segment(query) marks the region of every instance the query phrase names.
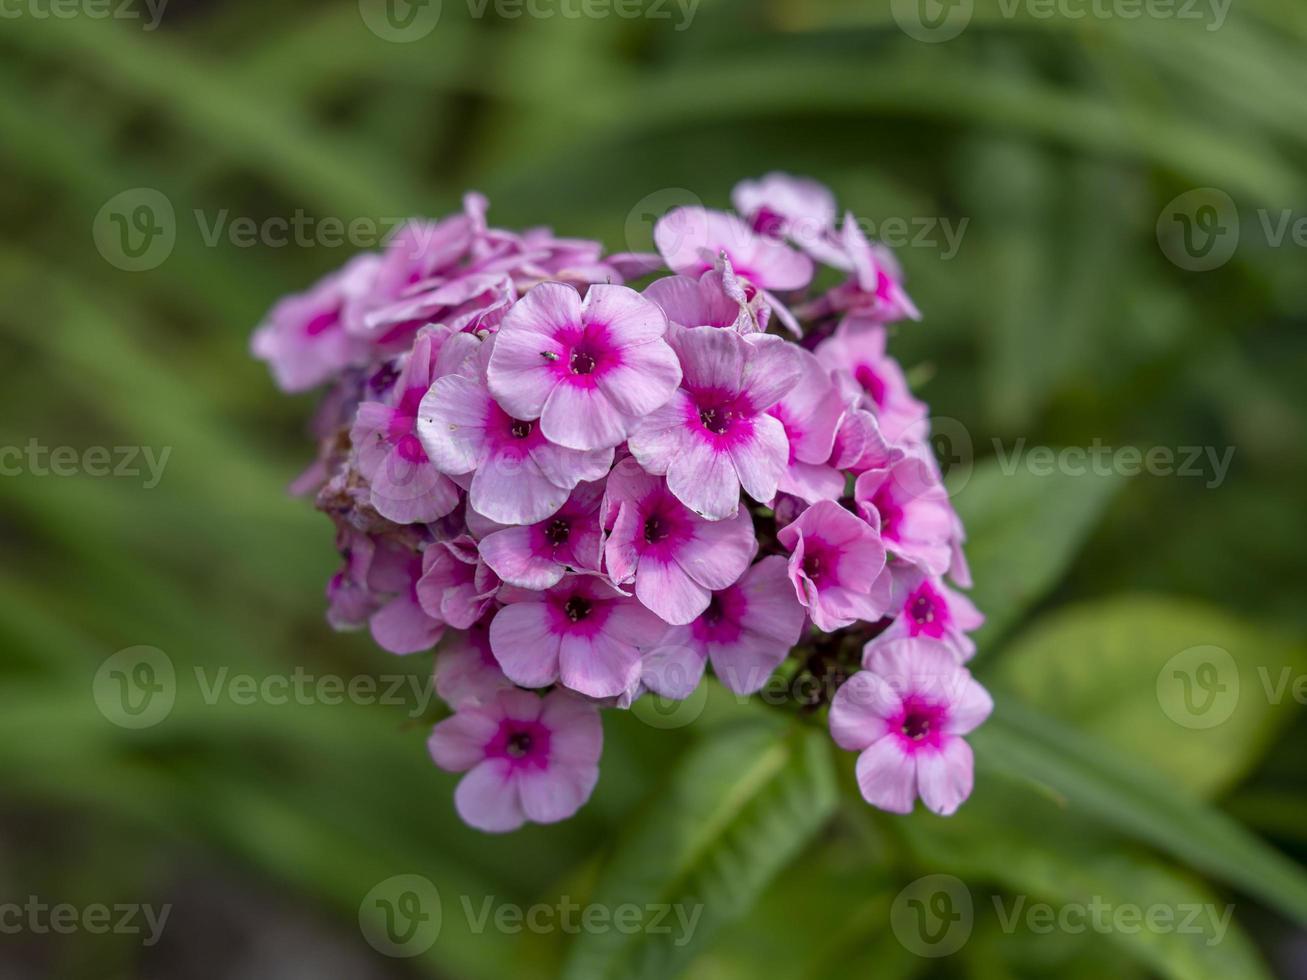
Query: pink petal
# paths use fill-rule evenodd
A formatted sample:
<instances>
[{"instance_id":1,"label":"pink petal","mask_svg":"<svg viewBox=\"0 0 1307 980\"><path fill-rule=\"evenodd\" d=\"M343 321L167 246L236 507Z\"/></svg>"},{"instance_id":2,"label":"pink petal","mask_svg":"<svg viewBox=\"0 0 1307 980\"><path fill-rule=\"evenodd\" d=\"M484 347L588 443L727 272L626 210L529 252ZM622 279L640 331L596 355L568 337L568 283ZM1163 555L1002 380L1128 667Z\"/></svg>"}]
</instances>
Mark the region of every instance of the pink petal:
<instances>
[{"instance_id":1,"label":"pink petal","mask_svg":"<svg viewBox=\"0 0 1307 980\"><path fill-rule=\"evenodd\" d=\"M668 338L679 357L684 377L683 384L690 389L734 394L742 390L748 348L743 338L734 332L712 327L702 326L688 329L677 328L669 331Z\"/></svg>"},{"instance_id":2,"label":"pink petal","mask_svg":"<svg viewBox=\"0 0 1307 980\"><path fill-rule=\"evenodd\" d=\"M686 420L693 412L689 397L684 391L677 390L665 404L647 415L636 424L628 439L628 448L644 470L651 474L663 475L678 455L687 438Z\"/></svg>"},{"instance_id":3,"label":"pink petal","mask_svg":"<svg viewBox=\"0 0 1307 980\"><path fill-rule=\"evenodd\" d=\"M586 385L564 381L556 386L546 402L541 417L541 429L547 439L563 447L580 450L600 450L615 447L627 438L628 420L600 389Z\"/></svg>"},{"instance_id":4,"label":"pink petal","mask_svg":"<svg viewBox=\"0 0 1307 980\"><path fill-rule=\"evenodd\" d=\"M683 700L691 695L699 686L705 666L705 659L699 651L687 645L663 643L646 654L642 663L641 682L649 690L662 697L677 700Z\"/></svg>"},{"instance_id":5,"label":"pink petal","mask_svg":"<svg viewBox=\"0 0 1307 980\"><path fill-rule=\"evenodd\" d=\"M407 592L393 599L374 614L369 622L372 637L379 646L391 653L403 655L425 651L434 647L444 630L444 624L428 616Z\"/></svg>"},{"instance_id":6,"label":"pink petal","mask_svg":"<svg viewBox=\"0 0 1307 980\"><path fill-rule=\"evenodd\" d=\"M788 579L786 559L782 556L774 555L764 558L752 567L739 582L748 602L745 620L747 630L778 641L787 648L796 645L801 634L805 614L795 597L793 588Z\"/></svg>"},{"instance_id":7,"label":"pink petal","mask_svg":"<svg viewBox=\"0 0 1307 980\"><path fill-rule=\"evenodd\" d=\"M584 316L587 324L605 325L607 336L614 345L625 348L646 344L661 339L667 330L667 318L659 306L628 287L619 285L598 284L590 287L586 295Z\"/></svg>"},{"instance_id":8,"label":"pink petal","mask_svg":"<svg viewBox=\"0 0 1307 980\"><path fill-rule=\"evenodd\" d=\"M550 760L572 767L580 767L597 764L602 753L603 733L599 712L595 705L560 689L556 689L545 697L539 720L550 730Z\"/></svg>"},{"instance_id":9,"label":"pink petal","mask_svg":"<svg viewBox=\"0 0 1307 980\"><path fill-rule=\"evenodd\" d=\"M859 755L855 769L857 780L864 799L871 804L889 812L906 814L912 811L916 795L916 764L913 758L904 753L896 736L890 735L878 740Z\"/></svg>"},{"instance_id":10,"label":"pink petal","mask_svg":"<svg viewBox=\"0 0 1307 980\"><path fill-rule=\"evenodd\" d=\"M636 577L635 594L642 603L666 622L673 625L689 624L708 608L710 597L709 591L697 583L674 561L662 561L647 555L641 559Z\"/></svg>"},{"instance_id":11,"label":"pink petal","mask_svg":"<svg viewBox=\"0 0 1307 980\"><path fill-rule=\"evenodd\" d=\"M478 512L496 522L507 525L536 523L554 514L567 500L571 488L557 486L546 478L529 458L516 459L505 456L491 456L474 473L469 492L469 501Z\"/></svg>"},{"instance_id":12,"label":"pink petal","mask_svg":"<svg viewBox=\"0 0 1307 980\"><path fill-rule=\"evenodd\" d=\"M682 374L680 363L672 348L662 341L658 341L624 349L621 364L598 373L595 379L596 385L621 412L629 416L643 416L666 403L681 382Z\"/></svg>"},{"instance_id":13,"label":"pink petal","mask_svg":"<svg viewBox=\"0 0 1307 980\"><path fill-rule=\"evenodd\" d=\"M556 585L564 574L563 566L548 557L538 555L533 552L531 542L534 532L531 527L522 526L508 528L489 535L480 542L479 548L481 556L495 573L505 582L530 590L542 591Z\"/></svg>"},{"instance_id":14,"label":"pink petal","mask_svg":"<svg viewBox=\"0 0 1307 980\"><path fill-rule=\"evenodd\" d=\"M428 748L433 759L438 766L448 771L459 772L467 771L485 758L485 749L498 730L498 721L485 711L477 710L464 710L436 724L428 740Z\"/></svg>"},{"instance_id":15,"label":"pink petal","mask_svg":"<svg viewBox=\"0 0 1307 980\"><path fill-rule=\"evenodd\" d=\"M790 446L781 422L770 415L760 415L753 419L753 430L749 437L731 444L730 455L741 486L754 500L766 504L775 498L780 478L787 467Z\"/></svg>"},{"instance_id":16,"label":"pink petal","mask_svg":"<svg viewBox=\"0 0 1307 980\"><path fill-rule=\"evenodd\" d=\"M757 334L745 339L748 351L742 379L742 388L747 392L750 403L755 411L762 411L776 403L794 388L799 381L802 364L799 358L800 349L793 344L773 335Z\"/></svg>"},{"instance_id":17,"label":"pink petal","mask_svg":"<svg viewBox=\"0 0 1307 980\"><path fill-rule=\"evenodd\" d=\"M544 687L557 682L559 673L560 637L551 631L546 605L539 602L522 602L506 606L497 613L491 623L489 635L492 650L506 676L520 686L530 688Z\"/></svg>"},{"instance_id":18,"label":"pink petal","mask_svg":"<svg viewBox=\"0 0 1307 980\"><path fill-rule=\"evenodd\" d=\"M829 722L832 738L841 747L848 750L861 750L883 738L888 732L887 719L899 711L902 701L901 697L885 679L867 671L860 671L848 679L837 691L831 705Z\"/></svg>"},{"instance_id":19,"label":"pink petal","mask_svg":"<svg viewBox=\"0 0 1307 980\"><path fill-rule=\"evenodd\" d=\"M460 474L473 471L483 453L487 413L492 403L488 392L474 380L459 376L449 376L437 380L421 401L415 429L423 448L436 468L445 474Z\"/></svg>"},{"instance_id":20,"label":"pink petal","mask_svg":"<svg viewBox=\"0 0 1307 980\"><path fill-rule=\"evenodd\" d=\"M952 735L964 735L972 731L988 718L994 707L992 698L986 690L966 672L966 680L962 683L950 708L945 730Z\"/></svg>"},{"instance_id":21,"label":"pink petal","mask_svg":"<svg viewBox=\"0 0 1307 980\"><path fill-rule=\"evenodd\" d=\"M487 759L476 766L459 782L454 795L455 808L462 820L474 828L490 833L502 833L518 829L526 820L519 798L517 786L511 775L511 765L507 759Z\"/></svg>"},{"instance_id":22,"label":"pink petal","mask_svg":"<svg viewBox=\"0 0 1307 980\"><path fill-rule=\"evenodd\" d=\"M517 776L521 805L528 819L541 824L554 823L572 817L589 798L598 780L599 770L597 765L579 768L551 763L548 769L525 769Z\"/></svg>"},{"instance_id":23,"label":"pink petal","mask_svg":"<svg viewBox=\"0 0 1307 980\"><path fill-rule=\"evenodd\" d=\"M693 580L710 590L722 590L735 583L748 568L757 548L751 514L741 507L733 518L715 522L701 522L696 524L693 537L679 548L676 559Z\"/></svg>"},{"instance_id":24,"label":"pink petal","mask_svg":"<svg viewBox=\"0 0 1307 980\"><path fill-rule=\"evenodd\" d=\"M974 764L972 750L964 739L954 736L945 736L938 750L925 749L916 754L918 790L927 808L941 816L952 815L972 793Z\"/></svg>"},{"instance_id":25,"label":"pink petal","mask_svg":"<svg viewBox=\"0 0 1307 980\"><path fill-rule=\"evenodd\" d=\"M562 637L559 654L559 676L563 684L572 690L590 697L603 698L618 696L639 678L640 653L633 645L601 631L593 639L571 635Z\"/></svg>"},{"instance_id":26,"label":"pink petal","mask_svg":"<svg viewBox=\"0 0 1307 980\"><path fill-rule=\"evenodd\" d=\"M731 454L717 449L704 439L692 437L686 440L679 455L675 457L667 471L668 488L686 506L708 520L722 520L733 516L738 512L740 485Z\"/></svg>"}]
</instances>

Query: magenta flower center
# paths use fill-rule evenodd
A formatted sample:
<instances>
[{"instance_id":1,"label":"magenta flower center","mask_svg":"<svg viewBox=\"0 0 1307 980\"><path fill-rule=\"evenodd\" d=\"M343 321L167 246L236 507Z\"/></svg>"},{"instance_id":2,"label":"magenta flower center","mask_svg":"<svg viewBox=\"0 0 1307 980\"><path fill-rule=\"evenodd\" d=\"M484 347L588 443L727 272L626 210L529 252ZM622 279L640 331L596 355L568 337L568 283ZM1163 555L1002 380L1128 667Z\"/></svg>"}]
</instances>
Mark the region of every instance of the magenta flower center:
<instances>
[{"instance_id":1,"label":"magenta flower center","mask_svg":"<svg viewBox=\"0 0 1307 980\"><path fill-rule=\"evenodd\" d=\"M644 527L644 535L646 542L653 544L658 542L666 537L668 532L662 521L656 514L646 519Z\"/></svg>"},{"instance_id":2,"label":"magenta flower center","mask_svg":"<svg viewBox=\"0 0 1307 980\"><path fill-rule=\"evenodd\" d=\"M883 486L873 495L872 504L880 515L881 523L880 534L885 538L898 539L898 528L903 515L903 508L892 498L889 486Z\"/></svg>"},{"instance_id":3,"label":"magenta flower center","mask_svg":"<svg viewBox=\"0 0 1307 980\"><path fill-rule=\"evenodd\" d=\"M943 729L948 717L947 707L913 694L904 700L901 711L897 718L892 719L891 730L897 732L904 749L912 753L926 747L938 747L944 734Z\"/></svg>"},{"instance_id":4,"label":"magenta flower center","mask_svg":"<svg viewBox=\"0 0 1307 980\"><path fill-rule=\"evenodd\" d=\"M567 601L564 606L564 610L569 620L573 623L578 623L585 619L590 613L592 607L588 600L580 596L574 596Z\"/></svg>"},{"instance_id":5,"label":"magenta flower center","mask_svg":"<svg viewBox=\"0 0 1307 980\"><path fill-rule=\"evenodd\" d=\"M920 625L925 625L934 622L936 616L934 605L929 596L919 593L909 606L909 615Z\"/></svg>"},{"instance_id":6,"label":"magenta flower center","mask_svg":"<svg viewBox=\"0 0 1307 980\"><path fill-rule=\"evenodd\" d=\"M544 768L548 766L551 737L549 729L537 721L527 721L505 718L485 749L487 757L505 759L513 766L529 766Z\"/></svg>"}]
</instances>

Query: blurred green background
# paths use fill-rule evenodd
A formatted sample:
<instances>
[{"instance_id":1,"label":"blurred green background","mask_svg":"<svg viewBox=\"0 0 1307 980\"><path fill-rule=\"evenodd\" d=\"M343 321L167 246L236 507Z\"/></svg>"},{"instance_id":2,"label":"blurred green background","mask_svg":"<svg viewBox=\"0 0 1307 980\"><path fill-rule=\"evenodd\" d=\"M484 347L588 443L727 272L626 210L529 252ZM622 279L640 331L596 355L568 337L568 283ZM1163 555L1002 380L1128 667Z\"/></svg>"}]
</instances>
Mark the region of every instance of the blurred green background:
<instances>
[{"instance_id":1,"label":"blurred green background","mask_svg":"<svg viewBox=\"0 0 1307 980\"><path fill-rule=\"evenodd\" d=\"M12 447L0 485L0 903L171 905L163 935L0 932L0 976L61 978L768 977L1307 977L1307 727L1302 719L1307 527L1307 253L1300 230L1307 214L1307 7L1292 0L1176 4L833 0L704 0L693 9L650 1L641 16L560 16L566 0L539 0L536 17L468 0L385 11L380 3L169 0L156 30L146 8L8 1L0 25L0 407L0 446ZM999 700L994 719L976 735L977 792L955 819L874 813L849 791L852 760L818 732L710 689L685 712L608 712L601 786L575 821L491 839L461 826L452 810L453 778L427 762L422 703L281 704L224 686L234 677L427 678L431 657L399 659L324 625L323 585L336 566L329 522L284 490L313 454L304 430L313 399L281 397L246 345L265 309L373 242L332 246L330 223L445 214L469 187L488 193L496 226L546 225L622 248L648 248L653 217L686 199L725 207L734 181L778 168L825 179L854 214L893 235L925 322L902 329L892 346L937 414L987 624L975 669ZM693 936L476 927L483 908L554 906L703 906ZM156 725L127 729L102 710L105 659L140 644L160 649L175 672L175 705ZM1146 473L1079 474L1028 455L1033 446L1099 446L1236 451L1224 480L1200 457L1197 475ZM443 899L440 936L388 956L370 944L394 875L425 876ZM1081 909L1097 899L1114 909L1234 908L1230 929L1041 927L1020 908ZM27 463L31 442L45 449L134 446L170 452L162 476L58 476ZM113 246L114 235L162 194L160 251L134 257ZM265 221L307 220L309 241L278 246Z\"/></svg>"}]
</instances>

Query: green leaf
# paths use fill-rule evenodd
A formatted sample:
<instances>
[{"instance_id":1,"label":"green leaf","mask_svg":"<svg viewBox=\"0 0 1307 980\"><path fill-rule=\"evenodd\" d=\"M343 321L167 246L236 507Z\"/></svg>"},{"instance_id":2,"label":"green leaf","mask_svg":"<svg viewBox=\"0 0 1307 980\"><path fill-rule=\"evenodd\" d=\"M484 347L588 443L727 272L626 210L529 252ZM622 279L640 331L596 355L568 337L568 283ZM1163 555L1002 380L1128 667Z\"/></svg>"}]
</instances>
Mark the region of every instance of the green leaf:
<instances>
[{"instance_id":1,"label":"green leaf","mask_svg":"<svg viewBox=\"0 0 1307 980\"><path fill-rule=\"evenodd\" d=\"M1090 470L1075 476L1055 471L1045 477L1026 453L1032 448L1019 443L1003 456L978 463L964 484L954 491L954 504L968 531L967 555L976 585L971 597L988 619L975 638L982 652L1016 622L1020 616L1056 584L1124 480L1115 475L1099 475Z\"/></svg>"},{"instance_id":2,"label":"green leaf","mask_svg":"<svg viewBox=\"0 0 1307 980\"><path fill-rule=\"evenodd\" d=\"M1215 796L1245 774L1290 719L1297 705L1288 685L1307 668L1303 650L1279 636L1193 601L1137 596L1079 605L1041 620L1006 649L992 676L1026 703L1099 737L1122 752L1136 755L1201 796ZM1195 672L1211 664L1213 692L1198 688Z\"/></svg>"},{"instance_id":3,"label":"green leaf","mask_svg":"<svg viewBox=\"0 0 1307 980\"><path fill-rule=\"evenodd\" d=\"M1307 874L1225 814L1205 804L1155 770L1099 740L1066 727L1007 698L998 695L993 717L970 737L982 772L1003 774L1038 785L1075 812L1150 845L1196 869L1256 897L1300 924L1307 924Z\"/></svg>"},{"instance_id":4,"label":"green leaf","mask_svg":"<svg viewBox=\"0 0 1307 980\"><path fill-rule=\"evenodd\" d=\"M589 903L612 910L632 904L642 915L639 929L582 932L569 954L562 976L570 980L675 976L723 925L744 916L767 884L821 828L834 809L837 795L828 736L812 729L779 731L773 726L752 725L720 731L693 751L672 774L669 783L637 820L602 870ZM653 916L664 915L669 932L656 931ZM692 929L679 925L697 916Z\"/></svg>"},{"instance_id":5,"label":"green leaf","mask_svg":"<svg viewBox=\"0 0 1307 980\"><path fill-rule=\"evenodd\" d=\"M1010 895L974 896L975 928L992 927L1006 937L1032 937L1053 953L1085 936L1107 941L1157 974L1179 980L1216 980L1268 977L1249 939L1233 920L1234 906L1216 898L1200 881L1170 869L1154 859L1131 852L1051 801L1004 782L985 783L957 816L946 820L921 813L901 826L920 857L934 868L972 881L998 883L1010 890ZM1067 912L1049 923L1037 918L1042 903ZM1130 918L1136 908L1143 919L1137 925Z\"/></svg>"}]
</instances>

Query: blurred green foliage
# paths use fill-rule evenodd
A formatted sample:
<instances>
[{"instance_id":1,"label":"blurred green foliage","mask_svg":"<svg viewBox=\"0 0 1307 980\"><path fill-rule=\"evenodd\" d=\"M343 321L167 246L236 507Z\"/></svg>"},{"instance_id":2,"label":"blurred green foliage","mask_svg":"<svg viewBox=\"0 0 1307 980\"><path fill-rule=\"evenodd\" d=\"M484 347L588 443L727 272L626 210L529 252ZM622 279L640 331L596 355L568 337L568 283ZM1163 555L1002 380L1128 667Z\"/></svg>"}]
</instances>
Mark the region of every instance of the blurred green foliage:
<instances>
[{"instance_id":1,"label":"blurred green foliage","mask_svg":"<svg viewBox=\"0 0 1307 980\"><path fill-rule=\"evenodd\" d=\"M16 4L0 25L0 285L0 447L171 446L162 481L23 474L0 477L0 610L0 900L174 904L162 942L144 950L137 936L2 936L4 976L695 977L1089 976L1254 977L1307 971L1307 787L1300 705L1262 681L1304 671L1307 432L1307 251L1267 229L1307 217L1307 8L1290 0L1136 7L1063 3L976 0L967 30L941 44L914 39L900 25L913 4L848 0L702 0L684 31L670 18L473 16L478 4L445 0L437 28L409 44L370 31L377 4L171 1L157 31L138 19L39 16L45 4ZM632 713L608 713L601 788L575 821L492 840L461 826L451 810L452 779L425 760L425 720L415 706L208 703L194 673L427 676L431 658L390 659L361 635L332 635L322 620L324 583L336 565L328 523L284 490L312 453L302 429L312 400L283 398L247 352L248 334L271 302L344 262L352 246L243 244L213 229L239 219L381 220L451 211L466 188L486 191L497 226L543 223L623 249L648 247L655 215L688 198L723 207L733 182L776 168L820 177L863 220L911 232L898 252L926 322L900 331L895 349L944 423L986 626L977 671L1000 694L996 718L977 735L978 791L957 818L885 818L856 801L849 755L713 688L696 722L660 731ZM703 925L685 946L645 935L477 932L461 906L560 901L706 903ZM1001 912L1020 896L1031 903L1235 904L1229 934L1005 929ZM1236 447L1228 477L1035 475L1016 447ZM426 875L445 897L440 939L417 960L385 959L364 943L356 921L368 890L393 874ZM136 731L109 724L90 695L97 668L115 651L142 643L165 650L178 672L178 702L163 723ZM929 872L960 876L975 901L972 938L949 958L919 958L895 938L893 906L902 886ZM1156 684L1172 657L1199 644L1220 647L1235 661L1243 695L1228 723L1206 731L1178 725ZM138 187L161 191L175 211L175 246L156 269L127 273L96 248L92 225L107 200ZM1223 190L1237 207L1241 237L1228 263L1201 273L1176 266L1167 204L1197 186ZM942 223L963 233L953 255Z\"/></svg>"}]
</instances>

